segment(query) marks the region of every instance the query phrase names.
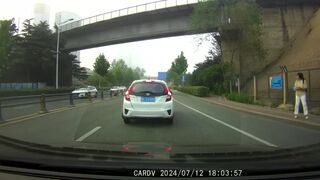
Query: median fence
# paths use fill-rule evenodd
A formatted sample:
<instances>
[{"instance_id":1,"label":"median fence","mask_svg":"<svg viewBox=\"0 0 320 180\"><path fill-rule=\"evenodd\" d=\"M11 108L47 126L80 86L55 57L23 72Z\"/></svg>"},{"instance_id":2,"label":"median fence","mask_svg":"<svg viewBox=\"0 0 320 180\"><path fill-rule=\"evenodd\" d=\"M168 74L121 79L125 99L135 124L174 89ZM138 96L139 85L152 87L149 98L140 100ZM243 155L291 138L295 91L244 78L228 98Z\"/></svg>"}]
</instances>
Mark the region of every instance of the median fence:
<instances>
[{"instance_id":1,"label":"median fence","mask_svg":"<svg viewBox=\"0 0 320 180\"><path fill-rule=\"evenodd\" d=\"M80 103L89 102L93 102L94 99L99 99L103 100L107 97L112 97L116 95L108 90L100 90L97 97L93 98L92 96L88 95L84 98L78 98L76 94L68 93L50 94L32 95L26 96L4 97L0 98L0 122L5 122L6 119L16 118L16 116L23 116L35 113L45 113L49 112L49 109L55 109L62 106L65 107L72 107L76 106L76 104ZM121 96L124 93L118 93L117 95ZM50 108L47 106L50 105ZM6 116L3 114L7 114Z\"/></svg>"},{"instance_id":2,"label":"median fence","mask_svg":"<svg viewBox=\"0 0 320 180\"><path fill-rule=\"evenodd\" d=\"M308 84L307 97L308 102L310 107L320 107L320 68L313 69L293 70L288 71L284 65L280 71L262 76L253 76L245 83L241 82L239 77L229 81L229 92L237 92L239 95L243 92L254 98L254 102L255 101L259 100L257 99L276 101L283 104L295 104L295 92L293 88L297 73L302 72ZM242 86L246 83L246 87Z\"/></svg>"}]
</instances>

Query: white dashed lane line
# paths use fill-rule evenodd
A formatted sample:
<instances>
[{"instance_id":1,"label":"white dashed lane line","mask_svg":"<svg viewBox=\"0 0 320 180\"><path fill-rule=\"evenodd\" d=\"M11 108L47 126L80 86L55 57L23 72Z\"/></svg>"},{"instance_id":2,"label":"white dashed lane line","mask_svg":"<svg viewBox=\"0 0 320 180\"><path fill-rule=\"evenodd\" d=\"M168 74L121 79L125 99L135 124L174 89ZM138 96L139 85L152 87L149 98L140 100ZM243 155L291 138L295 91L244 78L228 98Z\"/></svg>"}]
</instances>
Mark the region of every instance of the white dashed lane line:
<instances>
[{"instance_id":1,"label":"white dashed lane line","mask_svg":"<svg viewBox=\"0 0 320 180\"><path fill-rule=\"evenodd\" d=\"M88 137L95 133L96 132L102 127L98 126L96 127L85 134L80 137L75 141L80 142L84 140Z\"/></svg>"},{"instance_id":2,"label":"white dashed lane line","mask_svg":"<svg viewBox=\"0 0 320 180\"><path fill-rule=\"evenodd\" d=\"M194 111L210 119L223 125L240 133L246 136L259 142L268 146L274 147L278 147L278 146L274 144L260 138L248 132L242 130L229 124L222 121L209 115L202 112L183 103L177 100L174 100L178 103L189 109Z\"/></svg>"}]
</instances>

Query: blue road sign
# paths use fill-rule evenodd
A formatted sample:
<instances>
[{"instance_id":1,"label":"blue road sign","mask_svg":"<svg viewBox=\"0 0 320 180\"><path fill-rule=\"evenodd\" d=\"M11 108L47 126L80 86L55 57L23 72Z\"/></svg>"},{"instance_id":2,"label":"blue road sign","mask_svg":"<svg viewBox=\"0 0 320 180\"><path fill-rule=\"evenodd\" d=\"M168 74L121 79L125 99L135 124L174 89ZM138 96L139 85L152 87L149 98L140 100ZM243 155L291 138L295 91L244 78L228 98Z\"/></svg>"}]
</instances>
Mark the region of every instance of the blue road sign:
<instances>
[{"instance_id":1,"label":"blue road sign","mask_svg":"<svg viewBox=\"0 0 320 180\"><path fill-rule=\"evenodd\" d=\"M270 78L270 88L273 89L282 89L282 79L281 75L276 75L271 77Z\"/></svg>"},{"instance_id":2,"label":"blue road sign","mask_svg":"<svg viewBox=\"0 0 320 180\"><path fill-rule=\"evenodd\" d=\"M186 79L185 75L182 75L182 82L185 82L186 80Z\"/></svg>"},{"instance_id":3,"label":"blue road sign","mask_svg":"<svg viewBox=\"0 0 320 180\"><path fill-rule=\"evenodd\" d=\"M158 72L158 80L162 80L165 81L167 76L167 72Z\"/></svg>"}]
</instances>

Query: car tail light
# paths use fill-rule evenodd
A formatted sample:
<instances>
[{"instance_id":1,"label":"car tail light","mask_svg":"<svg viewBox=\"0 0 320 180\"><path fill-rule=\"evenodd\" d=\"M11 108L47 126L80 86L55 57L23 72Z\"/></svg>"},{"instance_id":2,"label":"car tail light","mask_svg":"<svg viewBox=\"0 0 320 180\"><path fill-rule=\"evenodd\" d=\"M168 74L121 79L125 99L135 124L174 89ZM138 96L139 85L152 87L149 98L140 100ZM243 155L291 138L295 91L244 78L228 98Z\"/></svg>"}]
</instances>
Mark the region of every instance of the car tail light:
<instances>
[{"instance_id":1,"label":"car tail light","mask_svg":"<svg viewBox=\"0 0 320 180\"><path fill-rule=\"evenodd\" d=\"M166 102L171 101L172 97L171 93L169 94L167 94L166 98Z\"/></svg>"},{"instance_id":2,"label":"car tail light","mask_svg":"<svg viewBox=\"0 0 320 180\"><path fill-rule=\"evenodd\" d=\"M165 86L164 91L166 95L166 102L171 101L172 97L172 93L171 92L167 86Z\"/></svg>"},{"instance_id":3,"label":"car tail light","mask_svg":"<svg viewBox=\"0 0 320 180\"><path fill-rule=\"evenodd\" d=\"M132 86L130 86L126 92L124 96L125 98L125 100L130 101L130 95L132 92Z\"/></svg>"},{"instance_id":4,"label":"car tail light","mask_svg":"<svg viewBox=\"0 0 320 180\"><path fill-rule=\"evenodd\" d=\"M127 92L129 91L127 91L124 96L125 98L125 100L130 101L130 94Z\"/></svg>"},{"instance_id":5,"label":"car tail light","mask_svg":"<svg viewBox=\"0 0 320 180\"><path fill-rule=\"evenodd\" d=\"M129 147L126 145L125 144L122 148L122 152L129 152Z\"/></svg>"},{"instance_id":6,"label":"car tail light","mask_svg":"<svg viewBox=\"0 0 320 180\"><path fill-rule=\"evenodd\" d=\"M166 146L168 147L165 147L164 151L168 153L172 152L172 147L170 146Z\"/></svg>"}]
</instances>

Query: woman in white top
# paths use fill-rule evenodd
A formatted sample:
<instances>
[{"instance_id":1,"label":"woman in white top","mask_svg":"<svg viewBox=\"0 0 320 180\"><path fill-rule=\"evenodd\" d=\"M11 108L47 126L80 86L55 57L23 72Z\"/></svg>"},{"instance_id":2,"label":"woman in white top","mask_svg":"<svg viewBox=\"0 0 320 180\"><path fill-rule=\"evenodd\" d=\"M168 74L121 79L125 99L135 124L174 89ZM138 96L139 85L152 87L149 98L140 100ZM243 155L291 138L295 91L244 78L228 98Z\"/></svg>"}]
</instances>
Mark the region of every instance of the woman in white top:
<instances>
[{"instance_id":1,"label":"woman in white top","mask_svg":"<svg viewBox=\"0 0 320 180\"><path fill-rule=\"evenodd\" d=\"M295 106L294 117L295 119L298 118L299 109L300 105L300 101L301 102L303 106L304 116L305 114L305 119L308 119L308 109L306 99L307 86L307 82L304 78L304 77L303 73L297 73L296 80L294 85L295 97Z\"/></svg>"}]
</instances>

